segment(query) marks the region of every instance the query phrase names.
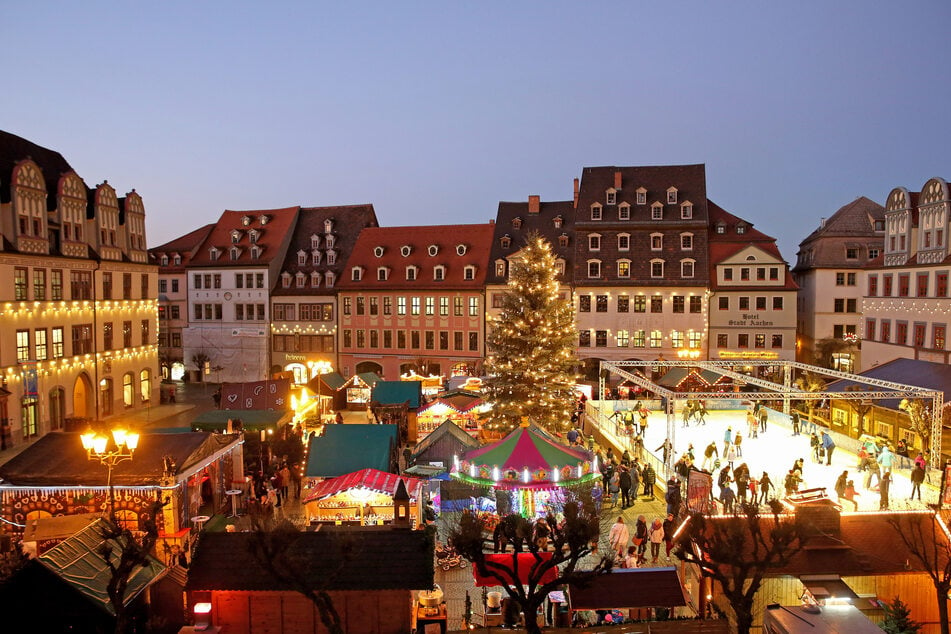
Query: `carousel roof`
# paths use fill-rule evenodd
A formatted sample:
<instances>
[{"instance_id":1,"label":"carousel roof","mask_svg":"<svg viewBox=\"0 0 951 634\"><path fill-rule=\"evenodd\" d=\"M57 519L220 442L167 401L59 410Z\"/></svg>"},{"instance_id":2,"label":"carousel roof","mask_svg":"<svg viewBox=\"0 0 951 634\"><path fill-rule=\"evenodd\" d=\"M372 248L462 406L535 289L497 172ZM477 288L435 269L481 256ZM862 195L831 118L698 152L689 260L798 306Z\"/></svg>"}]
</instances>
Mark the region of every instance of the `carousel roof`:
<instances>
[{"instance_id":1,"label":"carousel roof","mask_svg":"<svg viewBox=\"0 0 951 634\"><path fill-rule=\"evenodd\" d=\"M322 481L304 501L306 503L324 499L355 488L361 488L390 496L394 495L401 480L403 481L407 491L414 500L418 495L422 480L418 478L406 477L370 468L366 468L359 471Z\"/></svg>"},{"instance_id":2,"label":"carousel roof","mask_svg":"<svg viewBox=\"0 0 951 634\"><path fill-rule=\"evenodd\" d=\"M593 479L600 476L592 466L593 455L586 450L571 448L555 441L537 428L519 427L497 442L465 453L451 475L457 478L493 486L509 486L543 488L572 484Z\"/></svg>"}]
</instances>

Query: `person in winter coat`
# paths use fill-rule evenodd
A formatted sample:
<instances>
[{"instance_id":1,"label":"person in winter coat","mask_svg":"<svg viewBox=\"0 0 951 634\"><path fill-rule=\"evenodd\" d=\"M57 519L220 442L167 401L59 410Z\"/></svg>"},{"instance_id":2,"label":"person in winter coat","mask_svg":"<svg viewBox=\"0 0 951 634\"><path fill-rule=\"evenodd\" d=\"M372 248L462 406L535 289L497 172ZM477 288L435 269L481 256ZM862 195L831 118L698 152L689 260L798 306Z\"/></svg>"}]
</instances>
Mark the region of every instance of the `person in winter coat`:
<instances>
[{"instance_id":1,"label":"person in winter coat","mask_svg":"<svg viewBox=\"0 0 951 634\"><path fill-rule=\"evenodd\" d=\"M921 499L921 490L920 488L925 478L925 471L921 464L916 462L911 472L910 478L912 485L911 494L909 499L914 499L917 491L919 502Z\"/></svg>"},{"instance_id":2,"label":"person in winter coat","mask_svg":"<svg viewBox=\"0 0 951 634\"><path fill-rule=\"evenodd\" d=\"M623 516L618 516L617 520L612 526L609 532L609 543L613 551L618 558L623 558L627 549L630 538L630 534L628 528L624 522Z\"/></svg>"},{"instance_id":3,"label":"person in winter coat","mask_svg":"<svg viewBox=\"0 0 951 634\"><path fill-rule=\"evenodd\" d=\"M622 463L619 468L619 485L622 505L622 509L625 509L631 505L630 494L631 482L632 484L630 469Z\"/></svg>"},{"instance_id":4,"label":"person in winter coat","mask_svg":"<svg viewBox=\"0 0 951 634\"><path fill-rule=\"evenodd\" d=\"M759 481L758 487L759 489L759 504L761 505L765 503L770 490L774 488L768 473L764 471Z\"/></svg>"},{"instance_id":5,"label":"person in winter coat","mask_svg":"<svg viewBox=\"0 0 951 634\"><path fill-rule=\"evenodd\" d=\"M837 479L835 483L834 488L838 500L841 502L844 496L845 490L848 480L848 471L844 470Z\"/></svg>"},{"instance_id":6,"label":"person in winter coat","mask_svg":"<svg viewBox=\"0 0 951 634\"><path fill-rule=\"evenodd\" d=\"M850 479L846 482L846 487L843 494L843 499L844 499L850 502L854 505L854 510L857 511L857 503L854 496L858 495L855 488L854 481Z\"/></svg>"},{"instance_id":7,"label":"person in winter coat","mask_svg":"<svg viewBox=\"0 0 951 634\"><path fill-rule=\"evenodd\" d=\"M836 447L836 445L827 431L823 430L822 435L822 447L825 453L826 459L826 466L830 466L831 464L832 455Z\"/></svg>"},{"instance_id":8,"label":"person in winter coat","mask_svg":"<svg viewBox=\"0 0 951 634\"><path fill-rule=\"evenodd\" d=\"M821 462L820 451L821 445L821 441L818 435L814 431L810 437L810 446L812 450L814 462L818 463Z\"/></svg>"},{"instance_id":9,"label":"person in winter coat","mask_svg":"<svg viewBox=\"0 0 951 634\"><path fill-rule=\"evenodd\" d=\"M644 488L643 495L645 496L649 496L651 500L655 499L654 487L656 482L656 474L652 466L648 463L644 468L642 475Z\"/></svg>"},{"instance_id":10,"label":"person in winter coat","mask_svg":"<svg viewBox=\"0 0 951 634\"><path fill-rule=\"evenodd\" d=\"M785 480L785 487L786 495L788 496L792 495L798 491L802 479L794 469L790 469Z\"/></svg>"},{"instance_id":11,"label":"person in winter coat","mask_svg":"<svg viewBox=\"0 0 951 634\"><path fill-rule=\"evenodd\" d=\"M881 480L879 485L880 501L880 510L889 510L889 493L891 478L891 472L886 472L881 475Z\"/></svg>"},{"instance_id":12,"label":"person in winter coat","mask_svg":"<svg viewBox=\"0 0 951 634\"><path fill-rule=\"evenodd\" d=\"M738 430L734 437L733 443L733 447L735 451L737 457L742 457L742 437Z\"/></svg>"},{"instance_id":13,"label":"person in winter coat","mask_svg":"<svg viewBox=\"0 0 951 634\"><path fill-rule=\"evenodd\" d=\"M707 471L712 471L715 460L714 455L718 460L719 454L715 441L712 441L704 450L704 460L701 466L701 469Z\"/></svg>"},{"instance_id":14,"label":"person in winter coat","mask_svg":"<svg viewBox=\"0 0 951 634\"><path fill-rule=\"evenodd\" d=\"M650 543L652 563L657 563L659 557L660 547L661 544L664 540L664 533L662 523L662 521L659 517L654 519L648 531L648 539Z\"/></svg>"},{"instance_id":15,"label":"person in winter coat","mask_svg":"<svg viewBox=\"0 0 951 634\"><path fill-rule=\"evenodd\" d=\"M629 499L631 504L637 501L638 494L642 475L641 468L638 459L635 458L631 466L630 470L631 484L629 492Z\"/></svg>"},{"instance_id":16,"label":"person in winter coat","mask_svg":"<svg viewBox=\"0 0 951 634\"><path fill-rule=\"evenodd\" d=\"M636 522L633 538L633 543L638 547L638 554L642 562L645 560L644 554L647 548L648 534L648 528L645 516L639 515Z\"/></svg>"},{"instance_id":17,"label":"person in winter coat","mask_svg":"<svg viewBox=\"0 0 951 634\"><path fill-rule=\"evenodd\" d=\"M673 547L673 537L676 530L675 519L673 514L668 514L662 525L666 550L666 556L669 560L671 551Z\"/></svg>"},{"instance_id":18,"label":"person in winter coat","mask_svg":"<svg viewBox=\"0 0 951 634\"><path fill-rule=\"evenodd\" d=\"M734 478L737 488L737 499L742 504L746 504L748 491L749 491L750 475L749 468L746 463L742 463L734 472Z\"/></svg>"},{"instance_id":19,"label":"person in winter coat","mask_svg":"<svg viewBox=\"0 0 951 634\"><path fill-rule=\"evenodd\" d=\"M639 557L637 554L637 550L635 546L628 547L627 555L624 559L624 568L639 568Z\"/></svg>"},{"instance_id":20,"label":"person in winter coat","mask_svg":"<svg viewBox=\"0 0 951 634\"><path fill-rule=\"evenodd\" d=\"M665 501L667 505L667 514L677 516L682 502L682 498L680 482L673 476L667 481L667 490L665 496Z\"/></svg>"},{"instance_id":21,"label":"person in winter coat","mask_svg":"<svg viewBox=\"0 0 951 634\"><path fill-rule=\"evenodd\" d=\"M723 440L723 452L726 456L728 449L732 443L732 427L728 427L724 433Z\"/></svg>"}]
</instances>

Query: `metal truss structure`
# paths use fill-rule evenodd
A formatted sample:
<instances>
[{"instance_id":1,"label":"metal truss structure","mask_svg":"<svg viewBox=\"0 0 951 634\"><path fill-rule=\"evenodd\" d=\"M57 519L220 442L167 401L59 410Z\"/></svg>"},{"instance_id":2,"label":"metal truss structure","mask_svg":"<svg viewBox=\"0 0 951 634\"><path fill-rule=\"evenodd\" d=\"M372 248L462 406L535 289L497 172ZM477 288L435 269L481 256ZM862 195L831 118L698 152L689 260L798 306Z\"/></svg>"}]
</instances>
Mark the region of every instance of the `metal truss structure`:
<instances>
[{"instance_id":1,"label":"metal truss structure","mask_svg":"<svg viewBox=\"0 0 951 634\"><path fill-rule=\"evenodd\" d=\"M675 400L700 398L718 400L742 398L750 401L783 399L782 413L789 414L792 400L865 400L902 399L922 401L925 405L924 412L930 419L930 442L929 465L940 465L942 426L943 392L791 361L773 360L753 360L731 361L669 360L659 359L651 361L602 361L599 384L600 394L604 395L606 374L613 374L666 399L669 436L673 437L675 430L673 404ZM652 372L660 368L681 367L700 370L709 370L743 384L759 387L759 392L680 392L657 384L647 377L635 372L635 368L643 368ZM841 391L810 391L796 385L796 379L807 373L825 378L853 381L860 389ZM782 370L782 384L741 373L737 368L748 368L767 367Z\"/></svg>"}]
</instances>

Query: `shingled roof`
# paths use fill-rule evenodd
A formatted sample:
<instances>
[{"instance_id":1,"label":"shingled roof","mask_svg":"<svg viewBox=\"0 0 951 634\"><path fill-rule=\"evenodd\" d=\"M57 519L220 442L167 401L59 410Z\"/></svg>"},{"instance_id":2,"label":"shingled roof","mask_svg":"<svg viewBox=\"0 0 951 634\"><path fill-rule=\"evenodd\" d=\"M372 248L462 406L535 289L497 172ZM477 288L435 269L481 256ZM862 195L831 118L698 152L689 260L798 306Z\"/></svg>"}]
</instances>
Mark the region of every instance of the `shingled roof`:
<instances>
[{"instance_id":1,"label":"shingled roof","mask_svg":"<svg viewBox=\"0 0 951 634\"><path fill-rule=\"evenodd\" d=\"M288 234L294 225L300 208L296 206L280 209L237 211L225 210L215 224L209 235L196 250L190 262L191 266L213 266L217 267L240 266L266 266L276 258L284 256L283 248L288 238ZM232 247L237 247L239 251L236 259L231 258L229 252ZM213 261L210 252L213 246L219 253L218 259ZM251 244L250 230L256 231L258 235L256 242ZM252 258L252 250L256 246L260 251L258 258ZM236 232L239 238L235 244L232 240L232 232Z\"/></svg>"},{"instance_id":2,"label":"shingled roof","mask_svg":"<svg viewBox=\"0 0 951 634\"><path fill-rule=\"evenodd\" d=\"M107 469L96 461L90 461L81 445L80 433L53 433L46 435L0 467L0 478L2 485L43 487L48 486L107 486ZM183 473L199 461L210 457L220 450L240 442L240 438L200 432L185 432L164 434L142 434L133 460L118 463L113 470L113 484L121 486L159 485L163 474L163 458L168 455L175 461L176 473Z\"/></svg>"},{"instance_id":3,"label":"shingled roof","mask_svg":"<svg viewBox=\"0 0 951 634\"><path fill-rule=\"evenodd\" d=\"M56 208L57 202L58 183L62 175L74 170L60 153L43 147L16 135L0 130L0 186L0 203L9 203L11 199L12 170L19 161L30 158L37 164L42 171L47 191L47 209L52 210Z\"/></svg>"},{"instance_id":4,"label":"shingled roof","mask_svg":"<svg viewBox=\"0 0 951 634\"><path fill-rule=\"evenodd\" d=\"M885 211L882 206L863 196L858 198L839 209L799 244L800 253L807 250L811 252L808 262L801 266L797 263L796 270L814 268L860 268L869 263L868 252L869 247L882 250L884 246L884 229L875 231L875 222L884 222ZM847 248L855 248L859 257L851 259L846 258Z\"/></svg>"},{"instance_id":5,"label":"shingled roof","mask_svg":"<svg viewBox=\"0 0 951 634\"><path fill-rule=\"evenodd\" d=\"M331 590L418 590L431 589L434 583L433 542L429 531L387 528L336 529L324 526L320 531L298 533L288 549L288 558L307 563L301 567L306 580L313 588ZM295 589L271 576L253 553L256 535L249 533L219 533L205 532L201 536L195 549L188 576L186 591L291 591Z\"/></svg>"},{"instance_id":6,"label":"shingled roof","mask_svg":"<svg viewBox=\"0 0 951 634\"><path fill-rule=\"evenodd\" d=\"M508 258L525 247L527 238L531 233L536 232L550 243L554 256L565 261L565 275L557 275L561 282L570 283L573 269L574 252L573 237L574 215L573 201L537 202L537 212L534 200L530 202L499 202L489 260L490 269L487 275L487 283L505 283L506 275L497 275L494 264L498 260ZM561 246L560 237L564 235L567 239L565 246Z\"/></svg>"},{"instance_id":7,"label":"shingled roof","mask_svg":"<svg viewBox=\"0 0 951 634\"><path fill-rule=\"evenodd\" d=\"M578 196L578 212L576 223L597 224L590 221L590 206L595 203L601 203L606 209L613 206L606 205L606 192L617 184L618 174L620 174L620 188L617 192L616 204L627 203L631 205L631 221L649 221L652 203L659 202L666 206L679 208L680 203L690 201L693 205L692 222L707 222L707 201L704 163L689 165L657 166L611 166L587 167L583 169ZM677 203L667 204L667 190L673 186L677 189ZM636 192L642 188L646 190L645 203L637 205ZM611 215L605 210L605 217ZM679 213L674 216L679 219Z\"/></svg>"}]
</instances>

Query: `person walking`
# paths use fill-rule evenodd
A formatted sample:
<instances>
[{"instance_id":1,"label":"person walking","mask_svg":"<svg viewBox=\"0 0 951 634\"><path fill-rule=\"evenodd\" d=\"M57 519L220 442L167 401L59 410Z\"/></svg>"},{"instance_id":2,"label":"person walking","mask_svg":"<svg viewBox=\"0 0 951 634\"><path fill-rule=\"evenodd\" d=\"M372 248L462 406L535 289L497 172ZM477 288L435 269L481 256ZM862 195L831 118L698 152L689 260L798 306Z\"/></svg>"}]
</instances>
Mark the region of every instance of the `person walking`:
<instances>
[{"instance_id":1,"label":"person walking","mask_svg":"<svg viewBox=\"0 0 951 634\"><path fill-rule=\"evenodd\" d=\"M820 451L821 445L821 441L818 435L814 431L810 437L810 447L812 451L813 461L817 463L821 462Z\"/></svg>"},{"instance_id":2,"label":"person walking","mask_svg":"<svg viewBox=\"0 0 951 634\"><path fill-rule=\"evenodd\" d=\"M748 437L754 439L758 437L758 423L757 418L752 409L748 409L746 415L746 420L748 427Z\"/></svg>"},{"instance_id":3,"label":"person walking","mask_svg":"<svg viewBox=\"0 0 951 634\"><path fill-rule=\"evenodd\" d=\"M648 539L650 543L652 563L656 564L659 558L660 546L664 539L663 521L659 517L654 519L648 531Z\"/></svg>"},{"instance_id":4,"label":"person walking","mask_svg":"<svg viewBox=\"0 0 951 634\"><path fill-rule=\"evenodd\" d=\"M919 502L921 499L921 484L923 483L925 476L924 468L917 462L913 466L910 476L910 478L912 485L911 494L909 498L910 500L914 500L916 492L917 492Z\"/></svg>"},{"instance_id":5,"label":"person walking","mask_svg":"<svg viewBox=\"0 0 951 634\"><path fill-rule=\"evenodd\" d=\"M629 493L629 499L632 504L637 501L641 477L641 467L637 458L635 458L632 463L630 470L631 483Z\"/></svg>"},{"instance_id":6,"label":"person walking","mask_svg":"<svg viewBox=\"0 0 951 634\"><path fill-rule=\"evenodd\" d=\"M770 489L775 489L767 472L764 471L759 480L758 489L759 487L759 499L758 504L761 505L765 503Z\"/></svg>"},{"instance_id":7,"label":"person walking","mask_svg":"<svg viewBox=\"0 0 951 634\"><path fill-rule=\"evenodd\" d=\"M617 520L611 527L609 534L609 544L615 554L615 558L623 558L630 540L630 534L627 526L625 525L623 516L618 516Z\"/></svg>"},{"instance_id":8,"label":"person walking","mask_svg":"<svg viewBox=\"0 0 951 634\"><path fill-rule=\"evenodd\" d=\"M633 538L633 543L637 546L639 559L642 562L646 560L644 555L647 549L648 533L648 527L646 523L646 519L644 515L639 515L636 521Z\"/></svg>"},{"instance_id":9,"label":"person walking","mask_svg":"<svg viewBox=\"0 0 951 634\"><path fill-rule=\"evenodd\" d=\"M800 435L800 417L799 413L794 411L791 417L793 436L797 436Z\"/></svg>"},{"instance_id":10,"label":"person walking","mask_svg":"<svg viewBox=\"0 0 951 634\"><path fill-rule=\"evenodd\" d=\"M667 505L667 514L675 516L679 515L680 507L682 500L681 485L675 476L671 476L667 483L667 490L665 494L665 501Z\"/></svg>"},{"instance_id":11,"label":"person walking","mask_svg":"<svg viewBox=\"0 0 951 634\"><path fill-rule=\"evenodd\" d=\"M654 486L656 482L656 474L652 466L649 463L645 465L642 475L644 488L643 494L645 497L649 496L651 501L655 499Z\"/></svg>"},{"instance_id":12,"label":"person walking","mask_svg":"<svg viewBox=\"0 0 951 634\"><path fill-rule=\"evenodd\" d=\"M822 447L824 451L826 459L826 466L831 466L832 455L836 447L836 446L830 434L826 430L822 430Z\"/></svg>"},{"instance_id":13,"label":"person walking","mask_svg":"<svg viewBox=\"0 0 951 634\"><path fill-rule=\"evenodd\" d=\"M728 449L732 443L732 427L728 426L724 433L723 440L723 452L724 456L726 456Z\"/></svg>"},{"instance_id":14,"label":"person walking","mask_svg":"<svg viewBox=\"0 0 951 634\"><path fill-rule=\"evenodd\" d=\"M834 490L840 503L843 499L848 480L848 471L844 470L837 479L834 486Z\"/></svg>"},{"instance_id":15,"label":"person walking","mask_svg":"<svg viewBox=\"0 0 951 634\"><path fill-rule=\"evenodd\" d=\"M768 409L761 406L758 413L759 420L760 426L760 432L765 433L767 425L768 417Z\"/></svg>"},{"instance_id":16,"label":"person walking","mask_svg":"<svg viewBox=\"0 0 951 634\"><path fill-rule=\"evenodd\" d=\"M696 410L698 421L698 425L706 425L705 417L707 414L707 410L705 406L704 401L700 400L701 401L697 401Z\"/></svg>"},{"instance_id":17,"label":"person walking","mask_svg":"<svg viewBox=\"0 0 951 634\"><path fill-rule=\"evenodd\" d=\"M879 485L880 501L880 510L884 511L889 509L889 493L891 478L891 472L886 472L881 475L881 480Z\"/></svg>"},{"instance_id":18,"label":"person walking","mask_svg":"<svg viewBox=\"0 0 951 634\"><path fill-rule=\"evenodd\" d=\"M673 536L676 530L675 521L675 515L668 513L668 514L662 525L662 530L663 528L666 553L666 557L669 561L671 551L673 547Z\"/></svg>"},{"instance_id":19,"label":"person walking","mask_svg":"<svg viewBox=\"0 0 951 634\"><path fill-rule=\"evenodd\" d=\"M742 437L738 430L734 437L733 442L733 446L735 449L737 457L742 457Z\"/></svg>"},{"instance_id":20,"label":"person walking","mask_svg":"<svg viewBox=\"0 0 951 634\"><path fill-rule=\"evenodd\" d=\"M618 483L621 496L621 503L622 509L626 509L631 505L630 496L631 479L630 468L628 467L622 462L619 468L619 479Z\"/></svg>"}]
</instances>

